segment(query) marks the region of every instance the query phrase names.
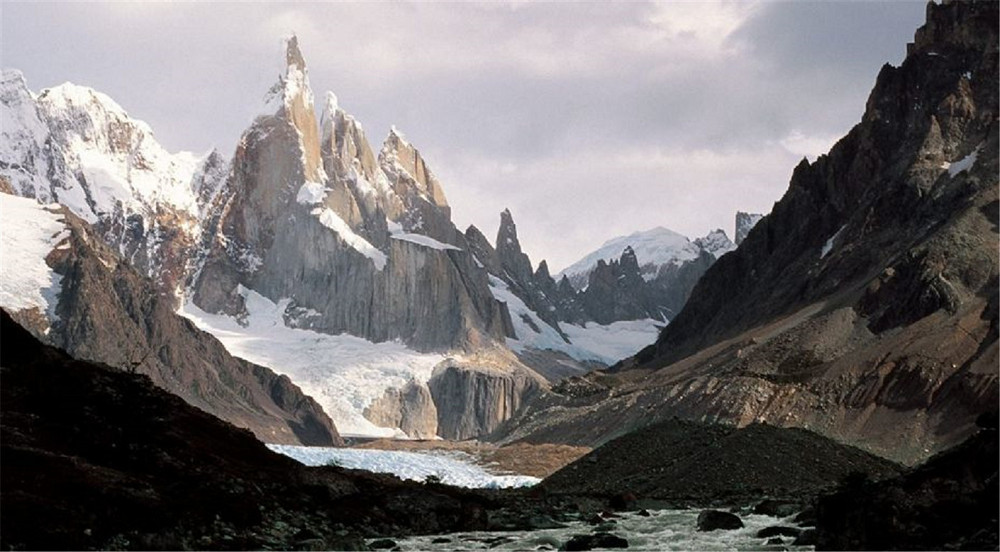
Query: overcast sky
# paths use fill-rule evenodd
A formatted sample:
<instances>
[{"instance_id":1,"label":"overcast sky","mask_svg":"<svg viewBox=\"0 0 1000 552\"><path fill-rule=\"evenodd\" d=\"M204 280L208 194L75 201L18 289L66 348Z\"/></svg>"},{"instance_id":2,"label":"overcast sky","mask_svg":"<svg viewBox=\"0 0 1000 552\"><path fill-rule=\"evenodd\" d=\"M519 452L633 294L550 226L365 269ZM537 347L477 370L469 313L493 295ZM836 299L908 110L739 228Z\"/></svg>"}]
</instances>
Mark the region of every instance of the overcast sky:
<instances>
[{"instance_id":1,"label":"overcast sky","mask_svg":"<svg viewBox=\"0 0 1000 552\"><path fill-rule=\"evenodd\" d=\"M626 3L326 4L200 3L15 4L5 1L2 7L2 66L23 70L32 91L69 81L93 87L111 96L133 116L150 123L159 141L171 151L219 149L230 156L240 135L263 105L263 96L283 68L282 38L297 33L317 99L330 89L364 126L376 151L394 123L420 151L443 184L459 228L474 224L494 237L502 208L512 209L522 244L535 263L545 257L556 272L614 236L662 225L694 238L721 227L732 237L735 211L767 212L786 189L792 168L803 157L821 154L858 121L880 66L900 63L925 11L923 2Z\"/></svg>"}]
</instances>

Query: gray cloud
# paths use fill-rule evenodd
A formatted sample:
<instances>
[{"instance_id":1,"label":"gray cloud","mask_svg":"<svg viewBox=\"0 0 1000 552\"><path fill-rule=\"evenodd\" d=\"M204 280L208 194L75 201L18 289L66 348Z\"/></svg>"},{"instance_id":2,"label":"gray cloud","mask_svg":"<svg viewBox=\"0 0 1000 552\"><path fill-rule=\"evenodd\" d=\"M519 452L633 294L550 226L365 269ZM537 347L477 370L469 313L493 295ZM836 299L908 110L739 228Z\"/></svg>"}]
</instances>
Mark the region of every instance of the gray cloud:
<instances>
[{"instance_id":1,"label":"gray cloud","mask_svg":"<svg viewBox=\"0 0 1000 552\"><path fill-rule=\"evenodd\" d=\"M804 155L820 154L859 119L880 65L899 62L924 14L924 4L905 2L708 2L675 4L603 3L563 4L308 4L212 3L4 4L2 65L22 69L34 90L68 80L97 88L113 97L134 116L148 121L167 148L203 151L214 145L228 153L260 107L262 95L281 71L281 38L293 31L299 35L317 97L327 89L337 92L341 105L362 121L375 147L394 123L417 145L442 179L457 222L495 233L500 209L511 206L532 260L548 259L553 267L562 267L614 235L660 225L694 236L720 226L730 231L736 209L766 211L784 191L793 166Z\"/></svg>"}]
</instances>

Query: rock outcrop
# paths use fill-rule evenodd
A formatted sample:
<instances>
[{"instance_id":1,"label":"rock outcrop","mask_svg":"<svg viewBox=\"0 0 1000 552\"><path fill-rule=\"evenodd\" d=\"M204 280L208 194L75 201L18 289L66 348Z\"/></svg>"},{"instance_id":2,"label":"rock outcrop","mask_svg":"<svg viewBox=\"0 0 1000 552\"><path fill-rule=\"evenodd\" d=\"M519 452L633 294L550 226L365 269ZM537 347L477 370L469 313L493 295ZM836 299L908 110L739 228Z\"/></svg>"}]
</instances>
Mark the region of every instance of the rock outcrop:
<instances>
[{"instance_id":1,"label":"rock outcrop","mask_svg":"<svg viewBox=\"0 0 1000 552\"><path fill-rule=\"evenodd\" d=\"M545 386L543 380L528 369L509 371L510 360L499 362L481 355L477 358L459 360L449 359L436 367L428 385L437 408L437 434L445 439L462 440L488 434L512 417L525 401Z\"/></svg>"},{"instance_id":2,"label":"rock outcrop","mask_svg":"<svg viewBox=\"0 0 1000 552\"><path fill-rule=\"evenodd\" d=\"M390 388L386 390L383 396L377 399L364 410L364 417L381 427L398 428L411 438L422 439L432 439L438 436L438 412L428 386L411 381L405 385L402 389Z\"/></svg>"},{"instance_id":3,"label":"rock outcrop","mask_svg":"<svg viewBox=\"0 0 1000 552\"><path fill-rule=\"evenodd\" d=\"M508 438L531 435L532 439L593 444L654 420L676 416L744 425L757 421L806 428L899 461L914 463L963 440L972 430L975 417L998 402L998 176L997 3L954 2L928 6L928 20L901 67L885 66L880 73L861 122L814 164L804 161L794 170L788 192L748 235L737 250L722 257L701 278L681 313L665 328L656 343L615 369L639 371L621 379L591 377L592 399L573 403L572 414L562 408L557 422L535 409L512 425Z\"/></svg>"},{"instance_id":4,"label":"rock outcrop","mask_svg":"<svg viewBox=\"0 0 1000 552\"><path fill-rule=\"evenodd\" d=\"M646 318L662 319L664 315L660 312L654 298L649 297L646 283L641 274L636 255L631 247L627 246L619 259L606 263L602 258L590 274L587 288L579 294L584 312L591 318L601 324L607 324L619 320L630 320Z\"/></svg>"}]
</instances>

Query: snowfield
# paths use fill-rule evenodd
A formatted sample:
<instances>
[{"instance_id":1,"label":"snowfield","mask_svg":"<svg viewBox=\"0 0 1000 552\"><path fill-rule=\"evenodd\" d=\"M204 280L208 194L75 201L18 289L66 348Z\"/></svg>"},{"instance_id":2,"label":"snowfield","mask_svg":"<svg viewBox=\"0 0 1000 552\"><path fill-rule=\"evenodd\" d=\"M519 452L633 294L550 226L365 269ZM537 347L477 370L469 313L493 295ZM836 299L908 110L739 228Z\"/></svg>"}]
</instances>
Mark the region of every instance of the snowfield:
<instances>
[{"instance_id":1,"label":"snowfield","mask_svg":"<svg viewBox=\"0 0 1000 552\"><path fill-rule=\"evenodd\" d=\"M219 339L232 355L269 368L287 376L320 404L342 434L377 437L406 437L399 429L376 426L363 416L364 409L389 388L401 388L412 380L425 384L430 379L434 366L445 359L444 355L419 353L411 350L399 342L373 343L358 337L347 335L331 335L284 326L283 315L289 300L283 300L277 304L255 292L241 287L240 292L245 299L248 313L245 327L229 316L209 314L187 300L178 312Z\"/></svg>"},{"instance_id":2,"label":"snowfield","mask_svg":"<svg viewBox=\"0 0 1000 552\"><path fill-rule=\"evenodd\" d=\"M586 278L601 259L607 262L619 259L626 247L631 246L640 266L649 265L659 266L671 263L677 265L698 258L700 248L685 236L662 227L652 229L610 239L600 247L555 275L557 281L565 274L578 289L586 286Z\"/></svg>"},{"instance_id":3,"label":"snowfield","mask_svg":"<svg viewBox=\"0 0 1000 552\"><path fill-rule=\"evenodd\" d=\"M572 343L566 343L555 329L542 320L518 297L512 292L504 281L490 274L489 279L491 292L495 298L507 304L517 339L507 338L506 343L511 350L520 353L527 349L548 350L562 352L579 361L595 361L610 365L633 354L655 341L663 323L652 319L615 322L606 326L591 322L582 327L567 323L559 323L560 330L567 335ZM526 316L538 329L538 333L525 321Z\"/></svg>"},{"instance_id":4,"label":"snowfield","mask_svg":"<svg viewBox=\"0 0 1000 552\"><path fill-rule=\"evenodd\" d=\"M540 479L534 477L517 475L494 475L474 463L470 455L457 451L430 451L424 452L394 451L267 444L268 448L292 458L308 466L320 466L332 463L346 468L393 474L403 479L423 481L429 476L437 476L444 484L470 488L504 488L530 486L538 483Z\"/></svg>"},{"instance_id":5,"label":"snowfield","mask_svg":"<svg viewBox=\"0 0 1000 552\"><path fill-rule=\"evenodd\" d=\"M600 325L594 322L588 322L585 327L560 322L560 328L569 338L577 348L584 350L600 361L609 365L633 355L643 348L655 342L664 323L653 319L641 319L643 320L617 321L607 325Z\"/></svg>"},{"instance_id":6,"label":"snowfield","mask_svg":"<svg viewBox=\"0 0 1000 552\"><path fill-rule=\"evenodd\" d=\"M62 276L54 272L46 263L45 257L69 235L69 231L64 225L62 217L54 211L59 209L58 205L43 206L33 199L0 194L0 305L12 312L38 307L46 315L50 323L57 318L54 311L61 288Z\"/></svg>"}]
</instances>

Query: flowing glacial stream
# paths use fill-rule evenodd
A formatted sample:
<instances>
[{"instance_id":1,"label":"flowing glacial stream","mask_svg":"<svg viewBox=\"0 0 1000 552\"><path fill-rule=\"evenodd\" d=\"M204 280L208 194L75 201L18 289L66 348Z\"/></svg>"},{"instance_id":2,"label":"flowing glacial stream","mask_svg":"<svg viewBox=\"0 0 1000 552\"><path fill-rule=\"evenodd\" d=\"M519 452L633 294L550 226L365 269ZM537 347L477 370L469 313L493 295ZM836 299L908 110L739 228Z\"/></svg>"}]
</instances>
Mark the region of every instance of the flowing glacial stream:
<instances>
[{"instance_id":1,"label":"flowing glacial stream","mask_svg":"<svg viewBox=\"0 0 1000 552\"><path fill-rule=\"evenodd\" d=\"M772 538L757 538L757 533L762 529L776 525L796 527L792 521L763 515L741 515L745 527L737 530L697 531L696 522L700 509L651 511L648 517L632 512L623 513L613 522L614 528L601 525L600 529L627 540L628 550L659 551L682 550L787 550L798 551L813 550L812 546L792 546L793 537L783 537L781 544L766 544ZM576 535L595 534L595 527L583 521L569 523L565 528L525 531L501 532L478 532L412 537L396 540L397 548L404 551L460 550L557 550ZM596 546L593 550L606 550Z\"/></svg>"},{"instance_id":2,"label":"flowing glacial stream","mask_svg":"<svg viewBox=\"0 0 1000 552\"><path fill-rule=\"evenodd\" d=\"M635 512L623 512L597 526L583 520L570 522L560 528L517 531L475 532L383 539L369 539L368 544L374 548L407 551L460 550L558 550L577 535L593 535L602 532L626 539L629 550L658 551L681 550L785 550L798 551L813 550L812 546L792 546L793 537L756 537L760 530L771 526L798 527L791 519L752 514L739 514L745 527L735 530L697 531L698 509L683 510L654 510L645 515ZM309 466L334 464L349 468L394 474L401 478L422 481L433 475L445 484L474 488L499 488L529 486L539 482L535 477L493 473L486 467L477 465L473 456L457 451L423 451L415 452L279 445L267 445L273 450L291 457ZM593 550L607 550L596 545Z\"/></svg>"},{"instance_id":3,"label":"flowing glacial stream","mask_svg":"<svg viewBox=\"0 0 1000 552\"><path fill-rule=\"evenodd\" d=\"M757 538L757 532L766 527L777 525L795 527L791 520L753 514L742 516L745 528L728 531L698 531L696 524L700 510L655 510L644 516L634 512L623 512L613 523L614 527L600 526L601 530L627 540L629 550L813 550L812 546L792 546L793 537L782 537L782 544L766 544L772 538ZM532 531L516 531L455 533L447 535L428 535L395 540L399 550L558 550L576 535L591 535L596 533L595 527L584 521L577 521L559 529L544 529ZM592 550L609 550L595 546Z\"/></svg>"}]
</instances>

